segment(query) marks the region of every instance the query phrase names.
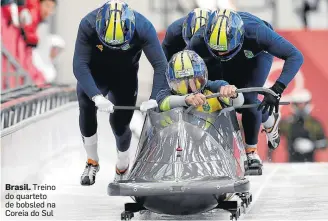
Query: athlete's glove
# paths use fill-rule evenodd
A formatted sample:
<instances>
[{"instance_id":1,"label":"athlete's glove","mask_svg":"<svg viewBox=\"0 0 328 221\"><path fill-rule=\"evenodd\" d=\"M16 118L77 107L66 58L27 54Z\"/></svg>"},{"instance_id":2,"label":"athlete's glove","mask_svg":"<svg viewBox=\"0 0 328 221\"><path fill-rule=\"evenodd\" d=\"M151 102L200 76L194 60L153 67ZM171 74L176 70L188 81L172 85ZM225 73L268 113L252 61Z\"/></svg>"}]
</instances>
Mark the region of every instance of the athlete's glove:
<instances>
[{"instance_id":1,"label":"athlete's glove","mask_svg":"<svg viewBox=\"0 0 328 221\"><path fill-rule=\"evenodd\" d=\"M96 107L97 105L98 110L102 112L113 113L114 111L114 106L112 102L111 102L102 95L97 95L92 98L92 99L95 103Z\"/></svg>"},{"instance_id":2,"label":"athlete's glove","mask_svg":"<svg viewBox=\"0 0 328 221\"><path fill-rule=\"evenodd\" d=\"M156 100L150 99L150 100L142 102L140 106L140 111L145 112L150 109L158 107L158 102L157 104Z\"/></svg>"},{"instance_id":3,"label":"athlete's glove","mask_svg":"<svg viewBox=\"0 0 328 221\"><path fill-rule=\"evenodd\" d=\"M281 95L286 87L285 85L280 82L277 81L270 89L276 93L278 95L276 96L271 95L273 94L266 93L264 94L265 96L263 100L259 106L258 107L258 111L262 110L262 112L263 114L268 111L269 111L269 115L272 115L274 108L276 113L280 112L279 111L279 103L281 96ZM260 94L262 94L261 92Z\"/></svg>"}]
</instances>

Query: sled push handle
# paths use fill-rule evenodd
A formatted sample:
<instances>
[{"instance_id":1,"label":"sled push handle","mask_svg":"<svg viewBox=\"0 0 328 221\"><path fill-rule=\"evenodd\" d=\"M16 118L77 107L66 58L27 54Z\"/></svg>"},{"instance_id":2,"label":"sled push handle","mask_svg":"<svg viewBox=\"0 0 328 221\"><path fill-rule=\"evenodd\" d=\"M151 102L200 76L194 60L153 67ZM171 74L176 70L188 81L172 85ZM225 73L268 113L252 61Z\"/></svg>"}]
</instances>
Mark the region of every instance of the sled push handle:
<instances>
[{"instance_id":1,"label":"sled push handle","mask_svg":"<svg viewBox=\"0 0 328 221\"><path fill-rule=\"evenodd\" d=\"M114 106L114 110L138 110L142 112L144 112L140 110L140 106ZM153 109L155 108L150 108Z\"/></svg>"},{"instance_id":2,"label":"sled push handle","mask_svg":"<svg viewBox=\"0 0 328 221\"><path fill-rule=\"evenodd\" d=\"M277 96L277 94L273 91L271 89L260 87L252 87L250 88L244 88L238 89L237 88L236 93L245 93L258 92L262 94L268 93L274 96ZM114 110L140 110L140 106L114 106ZM235 107L235 109L240 109L253 108L258 106L260 104L246 104L248 105L243 105L239 107ZM206 96L206 99L208 99L216 97L220 97L220 93L216 93ZM289 102L280 102L279 105L288 105L291 103ZM187 113L195 107L193 106L189 106L187 110Z\"/></svg>"},{"instance_id":3,"label":"sled push handle","mask_svg":"<svg viewBox=\"0 0 328 221\"><path fill-rule=\"evenodd\" d=\"M274 96L278 96L275 92L270 89L261 87L252 87L248 88L244 88L238 89L237 88L236 93L243 93L260 92L262 94L266 94L264 93L270 94ZM220 95L220 93L216 93L206 96L207 99L217 97L221 96Z\"/></svg>"},{"instance_id":4,"label":"sled push handle","mask_svg":"<svg viewBox=\"0 0 328 221\"><path fill-rule=\"evenodd\" d=\"M114 110L140 110L140 106L114 106Z\"/></svg>"},{"instance_id":5,"label":"sled push handle","mask_svg":"<svg viewBox=\"0 0 328 221\"><path fill-rule=\"evenodd\" d=\"M278 96L275 92L268 88L260 87L251 87L249 88L241 88L236 90L236 93L246 93L257 92L261 94L270 94L274 96ZM261 104L246 104L248 105L243 105L239 107L235 107L235 109L244 109L257 107ZM220 97L222 95L219 93L216 93L206 96L206 99L208 99L216 97ZM279 105L288 105L291 103L289 102L279 102ZM194 107L195 106L190 106L186 111L187 113L191 111Z\"/></svg>"}]
</instances>

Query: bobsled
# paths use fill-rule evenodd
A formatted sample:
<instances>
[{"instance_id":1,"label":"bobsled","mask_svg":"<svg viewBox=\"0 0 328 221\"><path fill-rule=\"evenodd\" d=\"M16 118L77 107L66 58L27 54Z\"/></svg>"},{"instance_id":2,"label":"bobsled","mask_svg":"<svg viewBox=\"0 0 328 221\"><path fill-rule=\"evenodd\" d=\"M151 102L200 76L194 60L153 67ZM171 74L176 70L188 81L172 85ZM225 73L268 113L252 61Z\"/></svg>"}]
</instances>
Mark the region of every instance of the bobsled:
<instances>
[{"instance_id":1,"label":"bobsled","mask_svg":"<svg viewBox=\"0 0 328 221\"><path fill-rule=\"evenodd\" d=\"M240 215L251 202L250 183L246 176L247 166L247 159L242 136L237 119L234 107L227 105L221 110L213 113L198 112L194 109L180 107L164 112L148 111L146 117L134 160L129 173L124 179L114 181L108 185L108 196L130 196L135 202L125 204L125 209L121 215L121 220L129 220L133 218L135 213L143 210L147 210L155 213L171 215L189 215L201 213L216 209L224 209L231 213L231 219L237 220Z\"/></svg>"}]
</instances>

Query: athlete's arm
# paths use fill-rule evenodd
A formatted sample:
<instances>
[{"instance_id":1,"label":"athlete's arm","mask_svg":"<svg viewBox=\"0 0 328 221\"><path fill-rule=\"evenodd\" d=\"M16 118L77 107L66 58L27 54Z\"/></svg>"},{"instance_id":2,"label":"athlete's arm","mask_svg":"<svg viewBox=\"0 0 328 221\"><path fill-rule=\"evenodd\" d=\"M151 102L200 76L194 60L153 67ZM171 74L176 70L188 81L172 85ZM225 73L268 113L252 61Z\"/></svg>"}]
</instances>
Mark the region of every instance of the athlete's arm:
<instances>
[{"instance_id":1,"label":"athlete's arm","mask_svg":"<svg viewBox=\"0 0 328 221\"><path fill-rule=\"evenodd\" d=\"M167 61L169 61L173 55L175 50L176 44L175 46L174 39L174 34L170 27L169 27L166 32L164 39L162 43L162 48L166 57Z\"/></svg>"},{"instance_id":2,"label":"athlete's arm","mask_svg":"<svg viewBox=\"0 0 328 221\"><path fill-rule=\"evenodd\" d=\"M167 66L167 62L163 51L158 38L157 35L156 31L152 24L148 21L147 21L143 29L140 34L142 39L144 39L143 50L148 60L151 64L154 70L153 86L152 88L151 99L156 99L158 93L162 90L169 89L165 75L166 68Z\"/></svg>"},{"instance_id":3,"label":"athlete's arm","mask_svg":"<svg viewBox=\"0 0 328 221\"><path fill-rule=\"evenodd\" d=\"M174 108L179 107L191 105L193 105L197 106L195 102L200 103L205 102L205 96L203 95L198 95L195 97L194 95L190 94L179 96L181 95L172 95L171 91L169 90L161 90L158 94L156 99L159 105L161 111L167 111ZM208 81L206 88L210 89L211 88L215 91L217 92L220 87L229 84L225 81Z\"/></svg>"},{"instance_id":4,"label":"athlete's arm","mask_svg":"<svg viewBox=\"0 0 328 221\"><path fill-rule=\"evenodd\" d=\"M214 93L219 92L221 87L224 86L229 85L229 83L223 80L218 80L214 81L208 80L206 87L212 92Z\"/></svg>"},{"instance_id":5,"label":"athlete's arm","mask_svg":"<svg viewBox=\"0 0 328 221\"><path fill-rule=\"evenodd\" d=\"M161 111L167 111L173 109L177 107L188 106L185 99L188 95L183 96L176 95L172 95L165 97L159 106Z\"/></svg>"},{"instance_id":6,"label":"athlete's arm","mask_svg":"<svg viewBox=\"0 0 328 221\"><path fill-rule=\"evenodd\" d=\"M211 56L206 45L202 34L200 34L204 31L204 27L202 27L194 34L189 43L186 47L187 50L191 50L194 51L206 62Z\"/></svg>"},{"instance_id":7,"label":"athlete's arm","mask_svg":"<svg viewBox=\"0 0 328 221\"><path fill-rule=\"evenodd\" d=\"M219 80L213 81L209 80L207 83L206 87L212 92L215 93L220 92L220 94L224 94L228 95L231 99L231 102L232 106L237 107L242 106L244 103L244 97L242 93L237 94L237 96L235 97L230 97L229 94L231 93L231 87L227 90L221 87L228 86L226 87L231 86L234 88L236 88L232 85L229 85L229 83L223 80ZM226 102L229 103L229 99L225 99ZM222 89L224 90L221 90Z\"/></svg>"},{"instance_id":8,"label":"athlete's arm","mask_svg":"<svg viewBox=\"0 0 328 221\"><path fill-rule=\"evenodd\" d=\"M79 26L77 37L75 45L75 50L73 60L73 71L76 78L78 82L84 91L90 99L96 95L101 94L100 90L98 89L92 76L91 71L89 66L91 59L91 54L92 48L88 40L91 33L92 29L89 23L86 19L82 19L82 20Z\"/></svg>"},{"instance_id":9,"label":"athlete's arm","mask_svg":"<svg viewBox=\"0 0 328 221\"><path fill-rule=\"evenodd\" d=\"M201 93L198 93L194 94L193 93L189 94L180 96L178 95L173 95L166 97L163 101L160 106L160 110L162 111L166 111L177 107L187 106L191 105L196 107L201 106L206 103L206 99L205 95Z\"/></svg>"},{"instance_id":10,"label":"athlete's arm","mask_svg":"<svg viewBox=\"0 0 328 221\"><path fill-rule=\"evenodd\" d=\"M286 87L291 81L294 77L300 68L303 63L304 58L301 52L292 44L273 30L266 26L262 25L257 28L256 35L256 39L258 43L264 50L273 55L277 57L285 60L284 66L282 72L277 81L281 83Z\"/></svg>"},{"instance_id":11,"label":"athlete's arm","mask_svg":"<svg viewBox=\"0 0 328 221\"><path fill-rule=\"evenodd\" d=\"M180 18L182 19L179 19L170 25L167 29L164 39L162 43L162 47L168 62L171 59L174 54L184 49L186 45L182 37L182 31L181 27L183 22L185 18Z\"/></svg>"}]
</instances>

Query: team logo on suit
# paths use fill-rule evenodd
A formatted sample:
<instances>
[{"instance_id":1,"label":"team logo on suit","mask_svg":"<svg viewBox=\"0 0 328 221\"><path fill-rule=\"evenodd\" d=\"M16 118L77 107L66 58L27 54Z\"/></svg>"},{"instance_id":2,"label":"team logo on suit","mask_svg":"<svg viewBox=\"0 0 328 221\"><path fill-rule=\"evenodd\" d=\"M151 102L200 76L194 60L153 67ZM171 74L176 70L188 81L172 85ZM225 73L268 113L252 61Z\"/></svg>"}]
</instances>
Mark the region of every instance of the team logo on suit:
<instances>
[{"instance_id":1,"label":"team logo on suit","mask_svg":"<svg viewBox=\"0 0 328 221\"><path fill-rule=\"evenodd\" d=\"M247 58L253 58L254 56L253 52L248 50L244 50L244 53Z\"/></svg>"},{"instance_id":2,"label":"team logo on suit","mask_svg":"<svg viewBox=\"0 0 328 221\"><path fill-rule=\"evenodd\" d=\"M103 49L103 45L96 45L96 46L102 53Z\"/></svg>"}]
</instances>

